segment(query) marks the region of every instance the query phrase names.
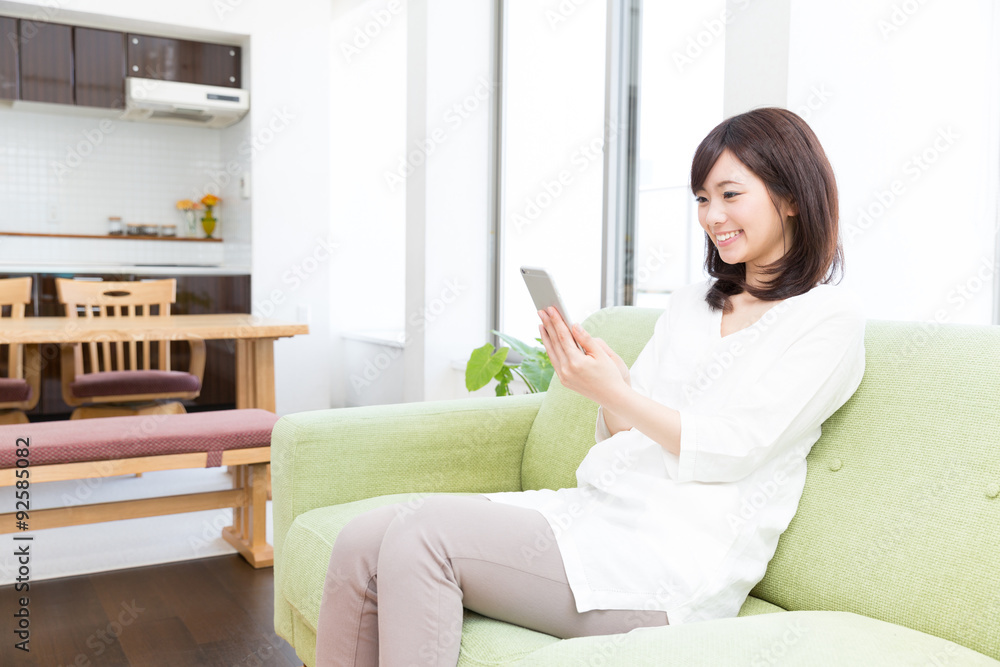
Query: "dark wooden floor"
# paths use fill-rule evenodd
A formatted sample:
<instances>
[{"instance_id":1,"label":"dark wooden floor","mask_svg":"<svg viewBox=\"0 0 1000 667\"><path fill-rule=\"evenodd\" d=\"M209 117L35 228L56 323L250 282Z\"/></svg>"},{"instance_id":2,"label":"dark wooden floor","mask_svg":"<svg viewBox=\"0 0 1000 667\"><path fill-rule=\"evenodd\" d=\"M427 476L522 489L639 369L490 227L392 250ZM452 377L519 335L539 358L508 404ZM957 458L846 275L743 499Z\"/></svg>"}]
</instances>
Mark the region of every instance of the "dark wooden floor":
<instances>
[{"instance_id":1,"label":"dark wooden floor","mask_svg":"<svg viewBox=\"0 0 1000 667\"><path fill-rule=\"evenodd\" d=\"M0 589L0 662L1 666L37 665L43 667L180 667L211 666L216 667L301 666L293 649L273 631L273 568L252 569L239 555L232 555L58 579L31 582L28 608L30 616L30 654L15 649L14 618L22 593L16 593L12 584Z\"/></svg>"}]
</instances>

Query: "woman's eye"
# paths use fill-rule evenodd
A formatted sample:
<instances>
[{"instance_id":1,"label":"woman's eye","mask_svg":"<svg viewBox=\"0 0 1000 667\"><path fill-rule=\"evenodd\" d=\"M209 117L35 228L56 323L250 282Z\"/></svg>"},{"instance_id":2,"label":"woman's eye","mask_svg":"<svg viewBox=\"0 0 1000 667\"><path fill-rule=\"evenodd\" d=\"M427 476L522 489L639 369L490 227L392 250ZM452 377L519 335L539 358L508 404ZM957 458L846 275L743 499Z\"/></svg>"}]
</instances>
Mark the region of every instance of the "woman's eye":
<instances>
[{"instance_id":1,"label":"woman's eye","mask_svg":"<svg viewBox=\"0 0 1000 667\"><path fill-rule=\"evenodd\" d=\"M728 191L729 192L724 192L723 196L727 199L730 199L738 195L740 193L736 192Z\"/></svg>"},{"instance_id":2,"label":"woman's eye","mask_svg":"<svg viewBox=\"0 0 1000 667\"><path fill-rule=\"evenodd\" d=\"M696 195L695 200L698 204L706 203L708 199L702 196L697 196Z\"/></svg>"}]
</instances>

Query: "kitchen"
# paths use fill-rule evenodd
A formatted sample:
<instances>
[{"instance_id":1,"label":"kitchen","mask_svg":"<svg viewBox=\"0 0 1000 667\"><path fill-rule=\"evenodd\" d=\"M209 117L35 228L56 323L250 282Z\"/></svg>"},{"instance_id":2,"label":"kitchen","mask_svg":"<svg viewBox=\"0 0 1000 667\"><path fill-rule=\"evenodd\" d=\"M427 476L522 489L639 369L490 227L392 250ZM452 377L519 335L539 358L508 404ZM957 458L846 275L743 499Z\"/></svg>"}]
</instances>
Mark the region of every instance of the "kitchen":
<instances>
[{"instance_id":1,"label":"kitchen","mask_svg":"<svg viewBox=\"0 0 1000 667\"><path fill-rule=\"evenodd\" d=\"M331 407L332 372L310 373L310 369L331 367L334 356L330 343L331 267L336 244L330 225L330 134L328 74L330 7L304 2L285 3L279 13L253 0L228 5L223 15L210 2L132 3L109 0L56 6L41 2L0 2L0 17L27 24L27 44L45 39L39 24L66 26L71 36L121 34L119 108L81 105L76 85L62 101L0 100L0 277L28 276L34 280L27 316L62 316L55 289L56 278L100 278L104 280L176 279L178 296L171 313L251 313L251 321L272 318L308 325L309 334L277 339L274 345L274 408L278 412ZM266 612L249 616L236 606L270 605L265 587L228 607L235 616L201 624L192 597L221 586L248 567L219 534L231 522L229 509L41 530L32 548L32 658L47 643L65 650L48 656L65 664L122 659L122 647L130 644L132 664L157 664L165 647L210 651L234 664L252 654L288 665ZM222 128L125 119L127 36L206 45L239 63L223 80L202 84L243 92L247 107ZM159 612L141 614L128 629L110 633L98 650L85 639L111 626L55 601L69 594L85 606L98 602L88 574L110 570L133 580L125 589L148 609L143 599L175 599L178 605L169 616L188 620L195 633L152 643L148 655L131 643L145 633L135 628L161 624ZM162 487L227 490L234 486L224 466L190 471L163 481L175 471L119 476L111 483L96 479L38 484L33 497L39 507L68 507L147 496ZM188 413L212 411L237 404L235 382L237 354L233 340L209 340L201 396L185 402ZM59 381L58 345L48 345L41 401L28 415L32 423L67 418L72 408L62 401ZM177 562L190 563L183 575L129 568ZM23 34L4 22L0 51L7 55ZM205 195L218 197L211 236L203 225ZM54 617L62 607L75 617L81 640ZM186 345L172 344L171 367L186 368ZM218 633L244 636L243 643L215 645L205 637ZM202 205L193 226L177 204L185 200ZM13 564L6 556L0 563L5 582ZM10 585L3 586L3 609L9 607ZM307 69L289 66L301 57L311 63ZM270 567L250 572L271 579Z\"/></svg>"},{"instance_id":2,"label":"kitchen","mask_svg":"<svg viewBox=\"0 0 1000 667\"><path fill-rule=\"evenodd\" d=\"M223 31L216 10L190 13L185 25L161 20L162 7L130 8L129 16L108 2L106 15L20 3L0 3L4 49L0 54L0 152L0 277L35 276L31 315L61 315L51 284L55 276L131 280L170 277L178 279L178 299L172 313L245 312L293 320L321 315L324 307L302 297L307 292L329 292L328 263L292 285L282 277L310 252L295 248L286 231L269 240L300 209L300 229L323 228L321 238L329 238L328 223L320 224L316 212L328 206L325 197L291 201L282 194L328 169L326 156L313 156L311 174L292 175L273 162L281 151L303 137L313 119L301 117L302 95L276 91L272 79L290 79L278 63L251 70L250 19L260 20L260 13L229 6ZM189 407L220 407L233 404L233 342L210 341L205 393ZM31 419L64 417L68 411L58 396L58 378L51 374L43 384L43 396ZM210 238L201 222L205 212L199 200L208 194L221 198L214 211L218 226ZM208 86L213 98L236 96L237 101L213 100L192 111L190 94L202 92L197 86ZM251 224L258 211L276 208L278 225ZM331 391L319 381L308 393L308 403ZM251 85L255 79L266 83L250 105ZM290 399L301 390L301 382L277 393ZM179 211L176 204L185 200L203 210ZM282 289L283 306L274 303L273 290ZM316 91L311 90L308 105L315 107ZM166 118L163 108L182 109ZM253 240L263 238L255 257ZM282 261L282 246L288 247L288 261Z\"/></svg>"}]
</instances>

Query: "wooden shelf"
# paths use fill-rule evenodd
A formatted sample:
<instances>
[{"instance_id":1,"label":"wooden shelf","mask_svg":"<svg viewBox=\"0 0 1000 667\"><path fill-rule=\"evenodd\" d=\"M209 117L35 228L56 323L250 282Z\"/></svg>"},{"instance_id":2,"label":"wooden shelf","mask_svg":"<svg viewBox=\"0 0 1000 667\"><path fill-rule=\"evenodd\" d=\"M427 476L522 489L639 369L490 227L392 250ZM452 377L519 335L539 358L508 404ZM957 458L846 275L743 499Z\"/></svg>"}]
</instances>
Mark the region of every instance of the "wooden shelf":
<instances>
[{"instance_id":1,"label":"wooden shelf","mask_svg":"<svg viewBox=\"0 0 1000 667\"><path fill-rule=\"evenodd\" d=\"M0 231L0 236L34 237L45 238L73 238L96 239L117 239L140 240L167 241L200 242L219 243L223 242L221 238L202 238L180 237L171 237L144 235L96 235L74 234L27 233Z\"/></svg>"}]
</instances>

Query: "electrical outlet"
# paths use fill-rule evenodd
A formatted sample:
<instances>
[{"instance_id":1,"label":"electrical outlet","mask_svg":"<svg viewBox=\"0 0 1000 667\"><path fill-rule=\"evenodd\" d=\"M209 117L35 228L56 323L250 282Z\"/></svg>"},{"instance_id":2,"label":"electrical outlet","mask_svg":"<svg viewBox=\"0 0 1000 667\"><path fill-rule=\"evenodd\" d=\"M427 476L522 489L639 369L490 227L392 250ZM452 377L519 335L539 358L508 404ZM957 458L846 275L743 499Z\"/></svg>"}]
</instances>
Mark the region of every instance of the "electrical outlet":
<instances>
[{"instance_id":1,"label":"electrical outlet","mask_svg":"<svg viewBox=\"0 0 1000 667\"><path fill-rule=\"evenodd\" d=\"M250 177L249 172L244 172L240 178L240 194L243 199L250 199Z\"/></svg>"},{"instance_id":2,"label":"electrical outlet","mask_svg":"<svg viewBox=\"0 0 1000 667\"><path fill-rule=\"evenodd\" d=\"M57 202L51 202L47 204L46 215L46 222L50 225L57 225L59 221L59 207Z\"/></svg>"}]
</instances>

